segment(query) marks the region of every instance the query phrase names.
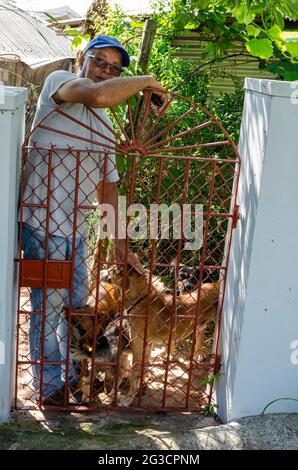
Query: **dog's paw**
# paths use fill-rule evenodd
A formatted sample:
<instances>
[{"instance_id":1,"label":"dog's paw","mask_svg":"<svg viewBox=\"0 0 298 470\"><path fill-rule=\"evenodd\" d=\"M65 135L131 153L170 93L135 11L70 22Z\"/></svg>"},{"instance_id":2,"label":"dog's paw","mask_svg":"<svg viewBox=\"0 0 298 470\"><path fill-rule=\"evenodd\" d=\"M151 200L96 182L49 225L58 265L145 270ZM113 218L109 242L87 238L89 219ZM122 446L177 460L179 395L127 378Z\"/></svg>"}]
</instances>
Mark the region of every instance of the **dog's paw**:
<instances>
[{"instance_id":1,"label":"dog's paw","mask_svg":"<svg viewBox=\"0 0 298 470\"><path fill-rule=\"evenodd\" d=\"M99 394L99 401L101 404L110 405L113 403L114 397L114 392L112 396L112 394L107 394L103 392Z\"/></svg>"},{"instance_id":2,"label":"dog's paw","mask_svg":"<svg viewBox=\"0 0 298 470\"><path fill-rule=\"evenodd\" d=\"M117 404L122 407L126 407L130 406L134 399L135 398L130 396L124 395L121 395Z\"/></svg>"}]
</instances>

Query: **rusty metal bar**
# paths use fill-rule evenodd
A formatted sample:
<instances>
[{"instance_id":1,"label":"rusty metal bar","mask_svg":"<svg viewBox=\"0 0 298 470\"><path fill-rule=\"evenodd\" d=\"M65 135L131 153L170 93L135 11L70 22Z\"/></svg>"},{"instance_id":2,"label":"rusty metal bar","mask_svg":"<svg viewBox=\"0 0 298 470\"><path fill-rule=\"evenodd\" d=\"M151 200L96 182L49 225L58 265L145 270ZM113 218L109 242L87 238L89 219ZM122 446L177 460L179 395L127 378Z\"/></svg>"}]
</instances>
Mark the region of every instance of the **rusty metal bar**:
<instances>
[{"instance_id":1,"label":"rusty metal bar","mask_svg":"<svg viewBox=\"0 0 298 470\"><path fill-rule=\"evenodd\" d=\"M69 287L69 303L67 313L68 318L67 341L67 351L65 369L65 399L66 399L69 382L69 369L70 355L71 333L71 313L73 309L73 305L72 304L73 300L74 276L75 258L76 254L76 243L77 225L78 203L79 180L80 172L80 152L77 152L76 157L76 165L75 186L74 203L73 226L72 240L71 261L71 275ZM71 365L74 367L74 364Z\"/></svg>"},{"instance_id":2,"label":"rusty metal bar","mask_svg":"<svg viewBox=\"0 0 298 470\"><path fill-rule=\"evenodd\" d=\"M167 389L168 379L170 360L171 346L173 334L174 322L176 328L178 320L176 311L177 309L177 298L176 283L175 285L172 306L172 314L169 329L169 333L167 349L166 369L165 374L164 386L162 404L163 409L165 406L167 395ZM190 163L188 160L186 163L182 201L182 207L186 203L188 191L188 185L190 170ZM178 275L178 268L180 261L182 248L183 218L183 211L182 209L181 220L181 224L180 228L181 230L181 235L178 244L177 256L175 270L175 280ZM176 347L176 340L175 345Z\"/></svg>"},{"instance_id":3,"label":"rusty metal bar","mask_svg":"<svg viewBox=\"0 0 298 470\"><path fill-rule=\"evenodd\" d=\"M43 298L42 327L42 331L41 338L42 340L45 336L46 307L47 297L47 285L46 285L48 273L48 268L47 264L49 256L48 254L49 232L50 207L51 185L51 179L52 157L52 152L50 149L48 156L48 174L47 201L46 224L45 250L45 260L43 268L44 273L43 284ZM43 388L43 378L45 358L44 357L44 343L41 339L40 358L40 368L39 405L42 406Z\"/></svg>"},{"instance_id":4,"label":"rusty metal bar","mask_svg":"<svg viewBox=\"0 0 298 470\"><path fill-rule=\"evenodd\" d=\"M148 145L154 142L167 132L170 130L171 130L179 123L195 110L197 107L195 104L194 106L178 118L171 123L171 125L170 125L165 128L152 138L147 141L146 144Z\"/></svg>"},{"instance_id":5,"label":"rusty metal bar","mask_svg":"<svg viewBox=\"0 0 298 470\"><path fill-rule=\"evenodd\" d=\"M138 394L138 406L141 407L142 397L141 393L142 391L142 386L145 373L145 362L147 343L148 331L149 311L150 297L152 289L152 284L153 270L155 262L156 248L156 241L152 239L151 244L151 250L150 263L148 283L147 302L146 300L145 314L144 335L142 358L142 361L140 373L140 384ZM156 198L156 203L159 204L160 202L160 196L162 176L162 168L163 164L162 161L159 161L159 167Z\"/></svg>"},{"instance_id":6,"label":"rusty metal bar","mask_svg":"<svg viewBox=\"0 0 298 470\"><path fill-rule=\"evenodd\" d=\"M210 120L197 126L187 130L187 131L180 132L177 134L166 139L159 141L156 143L152 145L147 145L147 149L151 149L150 150L158 148L163 145L166 144L171 141L178 138L184 137L197 131L209 126L210 125L214 123Z\"/></svg>"},{"instance_id":7,"label":"rusty metal bar","mask_svg":"<svg viewBox=\"0 0 298 470\"><path fill-rule=\"evenodd\" d=\"M203 273L205 262L207 246L207 241L209 233L208 229L209 225L210 216L207 215L206 219L204 224L205 232L203 238L203 242L201 258L200 263L200 272L197 286L198 292L198 296L195 313L196 317L193 328L193 334L191 350L190 357L190 361L189 374L187 384L186 403L186 407L190 406L189 405L189 399L191 384L193 368L193 357L195 352L196 340L196 334L198 326L198 319L200 300L201 290L203 282ZM207 207L207 214L210 212L214 190L215 176L217 169L217 165L216 160L213 164L211 176L210 181L210 188Z\"/></svg>"},{"instance_id":8,"label":"rusty metal bar","mask_svg":"<svg viewBox=\"0 0 298 470\"><path fill-rule=\"evenodd\" d=\"M161 110L159 112L157 117L154 121L153 124L150 128L146 135L144 137L148 138L147 139L147 146L150 142L148 139L151 134L152 134L170 106L174 98L174 95L171 95L169 99L166 101L164 103Z\"/></svg>"},{"instance_id":9,"label":"rusty metal bar","mask_svg":"<svg viewBox=\"0 0 298 470\"><path fill-rule=\"evenodd\" d=\"M96 347L96 340L97 342L96 334L98 322L99 310L99 291L100 283L96 282L95 306L94 315L94 325L92 337L92 342L93 348L92 346L91 367L90 381L89 396L89 405L92 401L93 396L94 372L95 359ZM104 155L104 174L102 182L103 182L102 186L101 203L105 202L107 167L108 157L106 153ZM102 241L100 237L98 247L98 253L96 253L98 257L97 262L97 271L96 275L97 281L100 279L101 257Z\"/></svg>"}]
</instances>

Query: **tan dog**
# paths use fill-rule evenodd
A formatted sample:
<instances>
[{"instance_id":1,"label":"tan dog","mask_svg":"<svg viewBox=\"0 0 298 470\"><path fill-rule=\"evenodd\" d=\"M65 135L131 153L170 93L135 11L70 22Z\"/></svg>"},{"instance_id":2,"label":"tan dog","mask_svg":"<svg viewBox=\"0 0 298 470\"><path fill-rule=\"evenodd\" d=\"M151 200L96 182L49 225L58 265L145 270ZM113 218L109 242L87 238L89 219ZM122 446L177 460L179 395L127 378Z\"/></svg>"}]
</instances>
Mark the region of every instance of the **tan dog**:
<instances>
[{"instance_id":1,"label":"tan dog","mask_svg":"<svg viewBox=\"0 0 298 470\"><path fill-rule=\"evenodd\" d=\"M171 327L177 342L191 335L194 329L195 316L197 311L196 348L193 359L198 360L201 349L202 334L207 325L216 319L217 302L219 295L219 283L207 283L202 285L198 300L198 291L194 291L191 295L187 294L180 295L176 299L176 313L173 309L173 295L161 293L159 286L155 287L155 283L149 288L148 276L142 276L132 269L127 276L125 290L125 306L129 313L129 320L131 332L132 366L132 371L130 379L130 388L128 394L120 399L120 406L129 406L134 399L139 389L142 359L146 365L151 359L152 344L168 340ZM146 347L144 353L145 326L147 322ZM124 280L118 276L116 282L120 285ZM148 305L148 316L146 314Z\"/></svg>"}]
</instances>

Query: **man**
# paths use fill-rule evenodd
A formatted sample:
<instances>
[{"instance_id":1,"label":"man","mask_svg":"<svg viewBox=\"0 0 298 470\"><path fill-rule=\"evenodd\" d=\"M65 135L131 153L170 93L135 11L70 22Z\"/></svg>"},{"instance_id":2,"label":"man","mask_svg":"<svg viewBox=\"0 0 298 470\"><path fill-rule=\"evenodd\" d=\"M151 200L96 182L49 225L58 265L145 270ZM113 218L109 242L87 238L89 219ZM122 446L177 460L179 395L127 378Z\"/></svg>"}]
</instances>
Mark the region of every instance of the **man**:
<instances>
[{"instance_id":1,"label":"man","mask_svg":"<svg viewBox=\"0 0 298 470\"><path fill-rule=\"evenodd\" d=\"M61 313L65 304L77 309L85 305L88 294L84 216L84 210L74 211L75 207L91 206L96 191L99 200L112 205L117 216L118 193L116 183L119 179L112 143L114 139L112 124L103 109L125 102L128 98L147 88L154 88L156 94L163 98L165 91L152 75L120 77L124 67L130 66L130 59L128 53L116 38L100 35L88 44L79 62L80 70L78 75L63 70L54 72L47 77L39 98L33 128L43 119L43 127L38 126L31 136L25 169L22 216L22 247L25 259L74 260L74 272L71 292L67 290L48 288L44 297L42 289L32 288L30 293L31 309L29 332L29 340L35 391L41 393L42 404L58 405L63 403L68 391L64 387L67 374L69 383L77 381L71 359L67 368L63 363L67 357L67 324ZM125 240L118 240L116 231L115 248L116 262L124 263ZM138 271L142 270L139 260L133 253L128 252L128 263L134 266ZM58 105L62 105L63 114L53 111ZM73 228L75 224L77 234L73 240ZM78 181L80 189L75 189Z\"/></svg>"}]
</instances>

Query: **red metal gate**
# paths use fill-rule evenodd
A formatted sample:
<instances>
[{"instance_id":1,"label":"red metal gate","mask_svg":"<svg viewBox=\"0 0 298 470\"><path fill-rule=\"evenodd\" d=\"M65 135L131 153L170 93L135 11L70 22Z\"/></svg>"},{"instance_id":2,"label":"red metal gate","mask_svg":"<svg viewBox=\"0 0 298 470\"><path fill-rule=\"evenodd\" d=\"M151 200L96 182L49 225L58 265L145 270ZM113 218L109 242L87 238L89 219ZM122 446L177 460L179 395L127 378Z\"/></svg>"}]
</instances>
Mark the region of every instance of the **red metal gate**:
<instances>
[{"instance_id":1,"label":"red metal gate","mask_svg":"<svg viewBox=\"0 0 298 470\"><path fill-rule=\"evenodd\" d=\"M141 106L130 100L126 109L110 110L113 126L94 109L88 109L94 124L83 123L69 115L65 106L60 106L44 118L33 130L24 142L20 201L19 292L17 346L16 408L27 408L53 405L52 409L62 406L66 409L119 409L180 411L199 410L211 404L213 383L220 370L218 348L224 291L232 232L238 220L237 192L240 164L238 152L232 140L220 122L203 107L177 94L169 95L162 109L151 108L151 91ZM117 186L122 199L122 216L125 222L125 256L122 264L117 264L111 241L102 239L103 222L109 200L107 189L114 178L114 153L120 177ZM132 270L127 263L129 249L137 254L146 273L142 275ZM52 117L59 114L64 120L63 129L54 127ZM58 388L62 398L50 401L45 398ZM77 133L67 132L68 124L77 125ZM52 145L41 145L44 134ZM101 220L100 235L96 226ZM137 121L135 105L139 109Z\"/></svg>"}]
</instances>

